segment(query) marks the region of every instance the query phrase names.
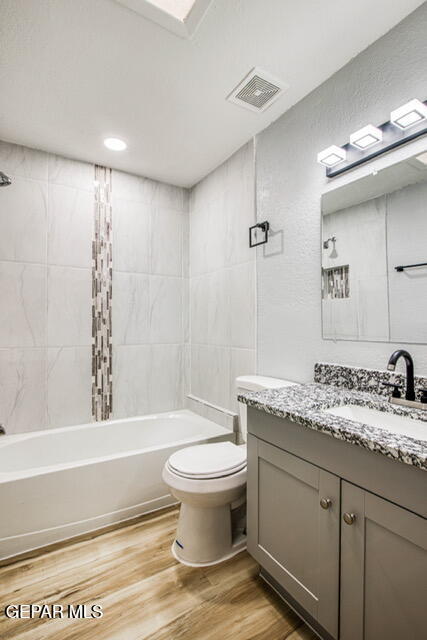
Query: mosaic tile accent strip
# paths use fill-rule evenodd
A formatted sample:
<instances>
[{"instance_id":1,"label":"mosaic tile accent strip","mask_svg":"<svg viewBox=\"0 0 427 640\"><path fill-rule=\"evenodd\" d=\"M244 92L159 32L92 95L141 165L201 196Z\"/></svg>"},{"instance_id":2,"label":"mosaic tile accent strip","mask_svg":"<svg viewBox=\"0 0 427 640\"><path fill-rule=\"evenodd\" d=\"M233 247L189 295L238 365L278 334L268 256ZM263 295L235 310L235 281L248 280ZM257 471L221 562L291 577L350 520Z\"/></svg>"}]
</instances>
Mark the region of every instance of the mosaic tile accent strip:
<instances>
[{"instance_id":1,"label":"mosaic tile accent strip","mask_svg":"<svg viewBox=\"0 0 427 640\"><path fill-rule=\"evenodd\" d=\"M322 297L325 299L340 299L349 298L350 294L349 275L349 265L342 266L323 269L323 286Z\"/></svg>"},{"instance_id":2,"label":"mosaic tile accent strip","mask_svg":"<svg viewBox=\"0 0 427 640\"><path fill-rule=\"evenodd\" d=\"M406 376L400 373L396 373L385 370L380 370L326 363L316 363L314 367L314 381L317 383L325 384L356 391L367 392L390 397L391 391L390 387L384 386L384 383L393 382L402 386L404 392L406 380ZM416 393L419 397L422 389L427 388L427 377L415 376L414 380Z\"/></svg>"},{"instance_id":3,"label":"mosaic tile accent strip","mask_svg":"<svg viewBox=\"0 0 427 640\"><path fill-rule=\"evenodd\" d=\"M105 420L111 417L112 411L112 196L112 170L95 164L94 215L94 236L92 244L92 415L95 421Z\"/></svg>"}]
</instances>

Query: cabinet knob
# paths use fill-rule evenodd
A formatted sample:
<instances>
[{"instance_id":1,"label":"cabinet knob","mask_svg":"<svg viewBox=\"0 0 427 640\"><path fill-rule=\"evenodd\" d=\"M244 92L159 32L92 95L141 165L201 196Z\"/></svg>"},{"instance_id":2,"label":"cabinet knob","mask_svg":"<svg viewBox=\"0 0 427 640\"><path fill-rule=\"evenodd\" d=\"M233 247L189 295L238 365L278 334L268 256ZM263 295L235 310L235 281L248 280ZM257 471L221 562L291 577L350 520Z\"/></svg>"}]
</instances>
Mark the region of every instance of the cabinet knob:
<instances>
[{"instance_id":1,"label":"cabinet knob","mask_svg":"<svg viewBox=\"0 0 427 640\"><path fill-rule=\"evenodd\" d=\"M343 514L343 518L344 522L348 525L353 525L356 519L356 515L353 513L349 513L347 512Z\"/></svg>"},{"instance_id":2,"label":"cabinet knob","mask_svg":"<svg viewBox=\"0 0 427 640\"><path fill-rule=\"evenodd\" d=\"M326 510L329 509L332 504L332 501L328 498L321 498L320 502L320 506L324 509Z\"/></svg>"}]
</instances>

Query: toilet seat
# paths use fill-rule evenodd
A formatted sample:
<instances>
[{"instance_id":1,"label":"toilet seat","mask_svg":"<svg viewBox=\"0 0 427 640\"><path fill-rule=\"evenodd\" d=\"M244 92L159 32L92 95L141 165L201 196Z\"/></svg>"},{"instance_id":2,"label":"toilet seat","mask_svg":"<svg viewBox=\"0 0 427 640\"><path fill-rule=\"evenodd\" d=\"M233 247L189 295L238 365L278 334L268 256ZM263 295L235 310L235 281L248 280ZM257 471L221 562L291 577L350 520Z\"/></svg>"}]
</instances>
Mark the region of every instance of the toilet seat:
<instances>
[{"instance_id":1,"label":"toilet seat","mask_svg":"<svg viewBox=\"0 0 427 640\"><path fill-rule=\"evenodd\" d=\"M183 478L198 480L221 478L236 474L246 467L246 449L235 445L229 441L209 444L199 445L182 449L172 454L169 459L167 465L170 472Z\"/></svg>"}]
</instances>

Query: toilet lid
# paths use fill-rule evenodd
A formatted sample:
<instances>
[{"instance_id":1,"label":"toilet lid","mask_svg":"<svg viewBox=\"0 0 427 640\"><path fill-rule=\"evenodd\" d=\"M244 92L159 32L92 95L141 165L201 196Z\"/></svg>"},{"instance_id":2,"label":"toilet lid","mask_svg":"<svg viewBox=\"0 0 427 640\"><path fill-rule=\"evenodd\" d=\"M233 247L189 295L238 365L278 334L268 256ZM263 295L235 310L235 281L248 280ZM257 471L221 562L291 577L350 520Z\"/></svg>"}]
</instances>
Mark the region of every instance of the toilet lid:
<instances>
[{"instance_id":1,"label":"toilet lid","mask_svg":"<svg viewBox=\"0 0 427 640\"><path fill-rule=\"evenodd\" d=\"M169 459L168 464L170 470L176 474L186 478L203 479L217 478L231 475L243 469L246 465L246 449L243 447L239 447L230 442L221 442L209 444L199 445L182 449L172 454Z\"/></svg>"}]
</instances>

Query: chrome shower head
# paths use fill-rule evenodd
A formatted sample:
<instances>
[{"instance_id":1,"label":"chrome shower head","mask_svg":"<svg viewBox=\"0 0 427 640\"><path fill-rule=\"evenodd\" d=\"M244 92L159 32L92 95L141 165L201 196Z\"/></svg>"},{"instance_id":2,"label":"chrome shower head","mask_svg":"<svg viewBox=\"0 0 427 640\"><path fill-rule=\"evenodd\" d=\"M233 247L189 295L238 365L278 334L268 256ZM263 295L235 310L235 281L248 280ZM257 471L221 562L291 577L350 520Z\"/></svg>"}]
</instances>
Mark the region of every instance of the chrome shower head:
<instances>
[{"instance_id":1,"label":"chrome shower head","mask_svg":"<svg viewBox=\"0 0 427 640\"><path fill-rule=\"evenodd\" d=\"M0 187L12 185L12 180L4 173L1 170L0 172Z\"/></svg>"}]
</instances>

